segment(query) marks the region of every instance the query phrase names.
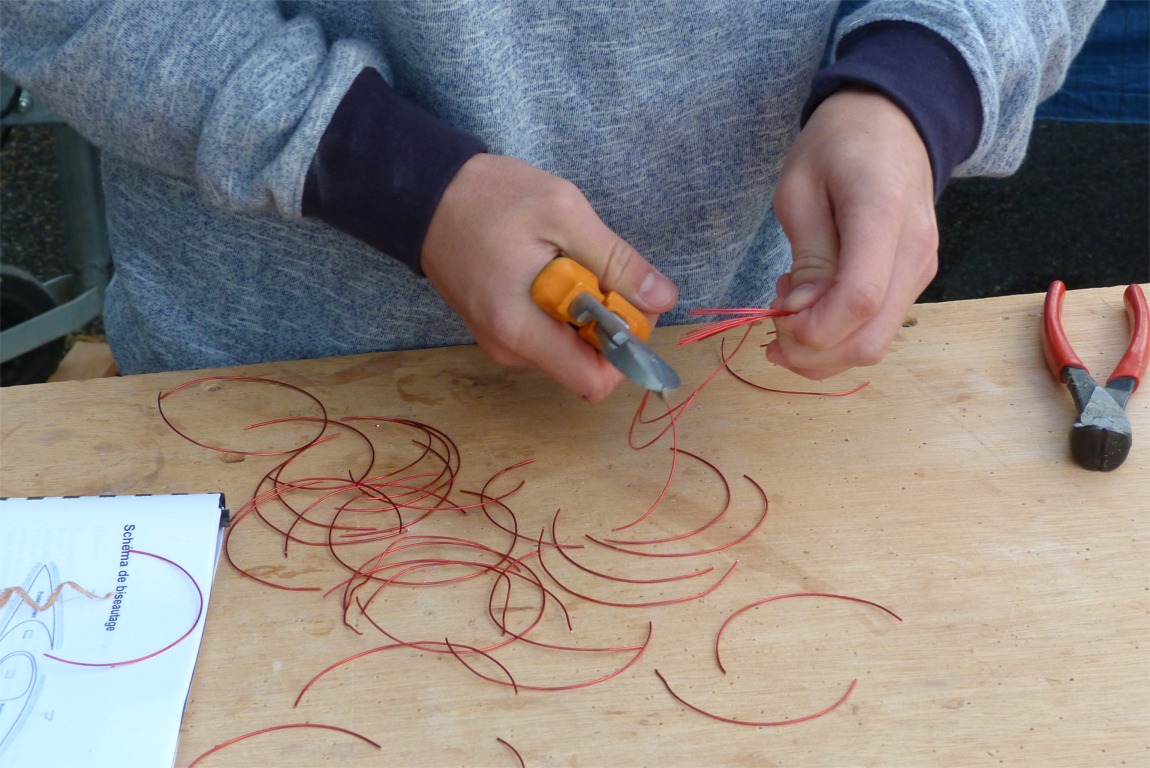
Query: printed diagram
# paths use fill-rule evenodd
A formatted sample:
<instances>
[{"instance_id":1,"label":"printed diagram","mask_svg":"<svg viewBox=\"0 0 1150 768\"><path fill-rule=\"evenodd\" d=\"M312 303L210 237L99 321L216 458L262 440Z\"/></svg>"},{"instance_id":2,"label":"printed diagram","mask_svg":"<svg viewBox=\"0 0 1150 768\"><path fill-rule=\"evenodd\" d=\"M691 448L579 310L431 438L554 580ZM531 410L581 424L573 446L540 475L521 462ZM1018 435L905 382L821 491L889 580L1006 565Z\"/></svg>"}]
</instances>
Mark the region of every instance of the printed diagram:
<instances>
[{"instance_id":1,"label":"printed diagram","mask_svg":"<svg viewBox=\"0 0 1150 768\"><path fill-rule=\"evenodd\" d=\"M55 600L42 611L36 610L17 595L12 595L0 613L0 755L14 741L23 723L32 715L34 706L44 682L44 654L60 647L62 626L61 601ZM32 600L41 605L48 601L60 583L55 563L35 565L22 587ZM41 716L51 720L52 712L44 712Z\"/></svg>"}]
</instances>

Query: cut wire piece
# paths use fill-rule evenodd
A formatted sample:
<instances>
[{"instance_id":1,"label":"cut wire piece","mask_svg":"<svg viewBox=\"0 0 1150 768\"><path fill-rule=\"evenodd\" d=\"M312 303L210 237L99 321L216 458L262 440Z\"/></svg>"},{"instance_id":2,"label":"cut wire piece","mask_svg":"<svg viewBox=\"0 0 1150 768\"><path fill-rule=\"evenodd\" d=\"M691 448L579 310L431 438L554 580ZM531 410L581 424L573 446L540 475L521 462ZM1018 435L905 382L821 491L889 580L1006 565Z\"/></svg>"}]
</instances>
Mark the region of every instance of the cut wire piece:
<instances>
[{"instance_id":1,"label":"cut wire piece","mask_svg":"<svg viewBox=\"0 0 1150 768\"><path fill-rule=\"evenodd\" d=\"M611 540L599 539L589 535L584 535L587 539L599 545L612 550L628 554L646 557L664 558L701 556L721 551L734 546L746 540L756 533L766 521L769 509L769 501L764 490L757 482L745 474L744 477L758 490L763 500L763 512L759 519L748 531L731 541L705 549L685 552L652 552L624 547L608 542Z\"/></svg>"},{"instance_id":2,"label":"cut wire piece","mask_svg":"<svg viewBox=\"0 0 1150 768\"><path fill-rule=\"evenodd\" d=\"M502 744L511 751L518 761L520 768L526 768L525 762L519 751L511 744L502 738L496 737L496 741Z\"/></svg>"},{"instance_id":3,"label":"cut wire piece","mask_svg":"<svg viewBox=\"0 0 1150 768\"><path fill-rule=\"evenodd\" d=\"M383 749L380 744L358 733L341 727L329 725L312 723L293 723L274 726L262 729L233 738L212 748L192 761L188 768L194 768L209 756L227 747L244 740L257 736L281 730L302 728L307 729L323 729L337 732L352 736L378 749Z\"/></svg>"},{"instance_id":4,"label":"cut wire piece","mask_svg":"<svg viewBox=\"0 0 1150 768\"><path fill-rule=\"evenodd\" d=\"M655 673L663 683L670 695L683 705L710 718L731 724L762 727L771 727L795 724L815 719L829 713L843 704L855 689L858 682L857 678L852 681L844 694L831 705L814 713L794 718L774 721L748 721L715 714L689 702L674 690L667 679L656 668ZM803 592L777 595L754 602L737 610L728 617L721 626L716 636L715 647L716 660L721 671L726 675L726 670L722 662L719 650L723 632L733 619L751 609L764 604L784 599L803 597L815 597L839 599L872 606L880 609L901 622L901 617L882 605L865 599L839 594L815 592Z\"/></svg>"},{"instance_id":5,"label":"cut wire piece","mask_svg":"<svg viewBox=\"0 0 1150 768\"><path fill-rule=\"evenodd\" d=\"M687 317L713 316L723 316L730 318L704 325L686 334L679 340L678 345L683 346L700 341L725 332L734 328L756 324L764 320L789 316L796 313L789 311L760 308L707 308L691 310L687 313Z\"/></svg>"},{"instance_id":6,"label":"cut wire piece","mask_svg":"<svg viewBox=\"0 0 1150 768\"><path fill-rule=\"evenodd\" d=\"M127 554L135 554L153 558L172 565L185 575L194 587L198 597L198 606L194 620L189 628L174 641L160 649L140 657L126 660L110 662L87 662L71 660L45 653L44 657L66 664L85 667L115 667L142 662L157 656L169 650L179 644L189 636L198 626L203 615L204 603L203 592L194 577L181 565L165 557L141 550L131 549Z\"/></svg>"},{"instance_id":7,"label":"cut wire piece","mask_svg":"<svg viewBox=\"0 0 1150 768\"><path fill-rule=\"evenodd\" d=\"M796 724L815 719L829 713L845 702L857 685L857 679L852 682L844 694L834 703L818 712L794 718L775 721L750 721L727 717L707 711L696 705L691 703L674 691L669 682L659 670L655 669L655 673L673 698L681 704L696 712L712 719L731 724L760 727L772 727Z\"/></svg>"}]
</instances>

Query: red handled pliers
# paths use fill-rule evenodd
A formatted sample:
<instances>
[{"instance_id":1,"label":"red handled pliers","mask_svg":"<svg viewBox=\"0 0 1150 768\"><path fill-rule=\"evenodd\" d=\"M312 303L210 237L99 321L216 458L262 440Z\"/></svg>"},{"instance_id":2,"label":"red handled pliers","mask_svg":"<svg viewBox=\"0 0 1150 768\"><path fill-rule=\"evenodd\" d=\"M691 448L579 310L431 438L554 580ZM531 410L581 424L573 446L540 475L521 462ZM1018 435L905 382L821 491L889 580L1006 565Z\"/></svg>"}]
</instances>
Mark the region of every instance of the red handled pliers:
<instances>
[{"instance_id":1,"label":"red handled pliers","mask_svg":"<svg viewBox=\"0 0 1150 768\"><path fill-rule=\"evenodd\" d=\"M1066 289L1062 281L1056 280L1050 286L1046 295L1043 317L1042 343L1046 361L1053 375L1068 386L1078 411L1078 418L1070 430L1071 454L1080 465L1090 470L1110 471L1121 465L1128 454L1132 443L1132 426L1124 409L1130 397L1137 388L1150 360L1150 314L1145 296L1139 284L1131 284L1126 288L1124 296L1131 332L1128 347L1104 386L1097 383L1069 344L1061 325L1061 308Z\"/></svg>"}]
</instances>

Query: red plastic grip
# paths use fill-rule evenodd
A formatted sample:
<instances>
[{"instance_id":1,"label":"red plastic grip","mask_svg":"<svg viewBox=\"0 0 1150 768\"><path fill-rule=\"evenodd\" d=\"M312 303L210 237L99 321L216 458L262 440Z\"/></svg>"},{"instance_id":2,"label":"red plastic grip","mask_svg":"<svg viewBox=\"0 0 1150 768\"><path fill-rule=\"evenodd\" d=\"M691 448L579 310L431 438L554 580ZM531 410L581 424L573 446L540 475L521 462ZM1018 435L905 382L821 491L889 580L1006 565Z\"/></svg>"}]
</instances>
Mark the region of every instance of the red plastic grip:
<instances>
[{"instance_id":1,"label":"red plastic grip","mask_svg":"<svg viewBox=\"0 0 1150 768\"><path fill-rule=\"evenodd\" d=\"M1066 337L1061 324L1061 309L1066 290L1065 284L1060 280L1055 280L1048 288L1044 305L1042 331L1042 346L1047 364L1054 377L1061 382L1063 369L1068 366L1076 367L1088 370L1074 351ZM1142 316L1145 320L1145 311Z\"/></svg>"},{"instance_id":2,"label":"red plastic grip","mask_svg":"<svg viewBox=\"0 0 1150 768\"><path fill-rule=\"evenodd\" d=\"M1132 284L1127 287L1124 296L1131 333L1130 342L1125 353L1109 378L1108 383L1118 378L1132 378L1136 389L1150 362L1150 313L1148 311L1146 298L1139 284Z\"/></svg>"}]
</instances>

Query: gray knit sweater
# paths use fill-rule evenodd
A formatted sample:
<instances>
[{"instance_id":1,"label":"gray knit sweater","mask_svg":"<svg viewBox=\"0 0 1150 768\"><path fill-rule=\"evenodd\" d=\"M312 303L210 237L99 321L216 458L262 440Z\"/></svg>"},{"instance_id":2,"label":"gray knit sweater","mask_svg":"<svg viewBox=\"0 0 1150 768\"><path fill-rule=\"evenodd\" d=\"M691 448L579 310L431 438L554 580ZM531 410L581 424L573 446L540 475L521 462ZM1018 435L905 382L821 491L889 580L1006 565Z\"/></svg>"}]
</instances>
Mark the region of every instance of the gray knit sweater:
<instances>
[{"instance_id":1,"label":"gray knit sweater","mask_svg":"<svg viewBox=\"0 0 1150 768\"><path fill-rule=\"evenodd\" d=\"M491 152L514 155L579 185L602 219L679 285L680 303L663 322L680 322L693 307L766 305L772 297L775 278L789 267L789 250L770 205L785 151L795 139L838 5L816 0L521 0L255 1L5 0L0 9L0 66L101 148L116 275L107 295L106 325L120 371L131 373L467 343L468 332L423 277L377 249L303 213L304 182L323 135L351 84L366 67L377 70L400 97L485 143ZM837 35L883 20L914 22L947 41L970 70L981 109L972 152L956 160L958 174L1006 174L1022 162L1036 103L1056 90L1102 0L875 0L841 22ZM384 225L396 212L381 204L375 214Z\"/></svg>"}]
</instances>

